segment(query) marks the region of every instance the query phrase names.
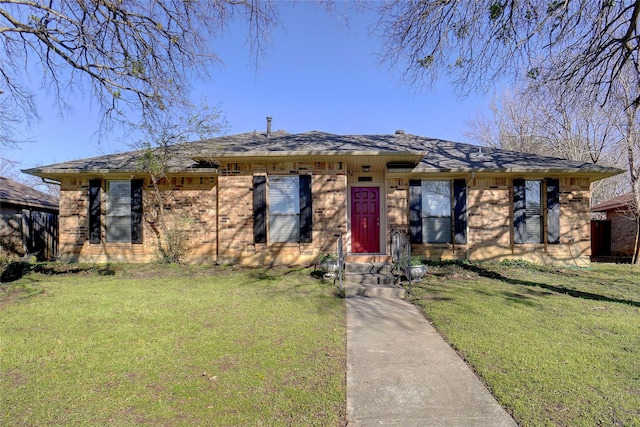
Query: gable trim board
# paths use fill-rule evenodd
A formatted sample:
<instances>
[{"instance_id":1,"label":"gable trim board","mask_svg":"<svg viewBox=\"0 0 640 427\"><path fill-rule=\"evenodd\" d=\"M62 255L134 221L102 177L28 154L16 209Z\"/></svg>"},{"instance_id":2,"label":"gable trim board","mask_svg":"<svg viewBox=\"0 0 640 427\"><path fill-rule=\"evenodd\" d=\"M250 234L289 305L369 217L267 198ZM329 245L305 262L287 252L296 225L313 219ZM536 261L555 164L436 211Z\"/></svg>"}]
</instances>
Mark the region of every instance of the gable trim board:
<instances>
[{"instance_id":1,"label":"gable trim board","mask_svg":"<svg viewBox=\"0 0 640 427\"><path fill-rule=\"evenodd\" d=\"M433 260L446 259L495 260L519 257L546 264L574 263L576 258L589 260L589 183L622 171L615 169L563 160L483 148L481 156L475 146L408 135L334 135L315 132L294 135L278 132L268 139L262 134L243 134L190 143L174 154L171 170L161 188L167 204L167 221L174 222L187 215L191 220L189 261L252 264L312 264L323 251L335 252L338 236L342 235L344 247L351 252L351 187L378 187L380 191L380 254L389 254L390 233L396 229L411 236L414 253ZM75 261L117 261L144 262L153 260L157 253L157 223L148 178L134 167L139 151L34 168L25 172L61 181L61 257ZM131 240L127 242L106 241L106 182L123 179L131 182ZM541 242L529 243L520 239L520 218L528 214L522 210L520 183L527 181L540 182L539 207L533 203L532 218L542 218ZM281 182L269 199L269 181L276 178L272 185Z\"/></svg>"}]
</instances>

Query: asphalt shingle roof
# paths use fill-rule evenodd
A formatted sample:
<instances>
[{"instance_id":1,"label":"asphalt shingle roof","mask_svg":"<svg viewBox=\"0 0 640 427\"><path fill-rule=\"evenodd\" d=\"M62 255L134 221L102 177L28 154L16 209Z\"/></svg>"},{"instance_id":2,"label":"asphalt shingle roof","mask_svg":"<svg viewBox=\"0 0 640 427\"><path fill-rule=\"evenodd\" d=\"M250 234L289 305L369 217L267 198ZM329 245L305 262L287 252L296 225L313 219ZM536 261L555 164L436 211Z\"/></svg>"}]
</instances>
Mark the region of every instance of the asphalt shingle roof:
<instances>
[{"instance_id":1,"label":"asphalt shingle roof","mask_svg":"<svg viewBox=\"0 0 640 427\"><path fill-rule=\"evenodd\" d=\"M41 192L25 185L4 177L0 177L0 203L6 203L20 206L53 209L57 210L59 207L59 202L57 197Z\"/></svg>"},{"instance_id":2,"label":"asphalt shingle roof","mask_svg":"<svg viewBox=\"0 0 640 427\"><path fill-rule=\"evenodd\" d=\"M623 171L617 169L598 165L491 148L407 134L373 135L338 135L315 131L297 134L291 134L278 130L268 137L263 133L250 132L188 143L180 147L172 147L175 153L171 165L173 171L184 170L194 166L198 160L264 156L313 155L355 155L412 154L422 157L422 161L414 168L414 172L458 171L495 171L536 172L559 171L611 176ZM30 169L24 171L39 176L71 172L92 172L131 171L139 170L139 159L143 151L131 151L122 153L78 160Z\"/></svg>"},{"instance_id":3,"label":"asphalt shingle roof","mask_svg":"<svg viewBox=\"0 0 640 427\"><path fill-rule=\"evenodd\" d=\"M634 204L633 195L631 192L629 192L601 203L591 208L591 212L605 212L613 209L628 208Z\"/></svg>"}]
</instances>

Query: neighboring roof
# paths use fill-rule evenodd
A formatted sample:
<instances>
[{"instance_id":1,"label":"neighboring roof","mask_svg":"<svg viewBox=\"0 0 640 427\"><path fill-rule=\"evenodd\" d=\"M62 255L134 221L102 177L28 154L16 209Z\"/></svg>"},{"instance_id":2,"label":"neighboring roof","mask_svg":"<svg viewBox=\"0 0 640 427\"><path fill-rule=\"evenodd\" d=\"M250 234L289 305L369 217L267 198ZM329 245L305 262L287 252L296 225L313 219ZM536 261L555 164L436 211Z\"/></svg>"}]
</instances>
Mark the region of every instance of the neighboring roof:
<instances>
[{"instance_id":1,"label":"neighboring roof","mask_svg":"<svg viewBox=\"0 0 640 427\"><path fill-rule=\"evenodd\" d=\"M630 192L614 198L599 204L591 208L591 212L605 212L609 210L618 209L625 209L633 204L633 194Z\"/></svg>"},{"instance_id":2,"label":"neighboring roof","mask_svg":"<svg viewBox=\"0 0 640 427\"><path fill-rule=\"evenodd\" d=\"M279 130L268 137L263 133L250 132L188 143L171 149L175 151L171 166L172 171L186 170L197 167L199 162L207 160L214 161L235 159L239 160L259 157L328 156L405 156L416 160L417 165L412 172L498 171L523 173L530 172L578 173L598 175L598 179L618 174L622 170L593 164L496 149L400 133L385 135L339 135L313 131L294 135ZM24 172L39 176L50 177L64 173L93 173L126 172L139 170L139 160L142 150L67 162L25 170Z\"/></svg>"},{"instance_id":3,"label":"neighboring roof","mask_svg":"<svg viewBox=\"0 0 640 427\"><path fill-rule=\"evenodd\" d=\"M46 209L49 210L59 210L59 201L57 197L39 191L25 185L4 177L0 177L0 204L6 203L25 207Z\"/></svg>"}]
</instances>

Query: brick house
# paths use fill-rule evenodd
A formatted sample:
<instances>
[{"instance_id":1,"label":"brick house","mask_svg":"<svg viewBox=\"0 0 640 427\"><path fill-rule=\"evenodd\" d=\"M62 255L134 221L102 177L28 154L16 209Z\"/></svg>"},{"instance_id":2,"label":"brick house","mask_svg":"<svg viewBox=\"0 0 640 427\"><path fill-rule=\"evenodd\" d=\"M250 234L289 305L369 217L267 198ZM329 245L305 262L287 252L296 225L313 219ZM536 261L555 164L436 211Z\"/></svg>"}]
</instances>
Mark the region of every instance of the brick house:
<instances>
[{"instance_id":1,"label":"brick house","mask_svg":"<svg viewBox=\"0 0 640 427\"><path fill-rule=\"evenodd\" d=\"M619 257L632 257L635 245L636 229L636 222L633 217L634 205L633 194L629 192L592 207L592 212L600 212L606 214L606 221L592 221L592 245L596 246L599 250L594 251L594 255L599 255Z\"/></svg>"},{"instance_id":2,"label":"brick house","mask_svg":"<svg viewBox=\"0 0 640 427\"><path fill-rule=\"evenodd\" d=\"M267 134L253 132L193 142L176 149L167 178L161 182L169 219L191 218L189 260L200 263L283 264L311 265L323 251L334 251L340 235L347 253L389 256L391 232L399 231L410 237L414 253L431 260L462 259L481 261L521 258L548 265L590 261L590 183L622 172L617 169L416 136L399 131L390 135L337 135L314 131L298 134L267 130ZM97 262L115 261L146 262L157 257L157 217L149 179L139 168L140 153L134 151L28 169L27 173L61 182L60 219L60 253L62 260Z\"/></svg>"}]
</instances>

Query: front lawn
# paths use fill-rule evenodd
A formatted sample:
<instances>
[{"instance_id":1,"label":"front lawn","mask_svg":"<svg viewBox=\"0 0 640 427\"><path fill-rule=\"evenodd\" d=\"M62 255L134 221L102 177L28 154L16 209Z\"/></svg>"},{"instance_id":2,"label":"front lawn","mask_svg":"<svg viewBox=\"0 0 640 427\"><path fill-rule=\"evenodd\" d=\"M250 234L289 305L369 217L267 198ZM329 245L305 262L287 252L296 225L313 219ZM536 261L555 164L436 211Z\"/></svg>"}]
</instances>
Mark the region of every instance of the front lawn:
<instances>
[{"instance_id":1,"label":"front lawn","mask_svg":"<svg viewBox=\"0 0 640 427\"><path fill-rule=\"evenodd\" d=\"M423 310L436 327L484 380L502 405L524 426L554 425L567 426L619 425L624 426L640 425L640 271L636 266L595 264L589 269L540 267L517 262L510 265L456 263L432 265L422 282L414 285L414 300Z\"/></svg>"},{"instance_id":2,"label":"front lawn","mask_svg":"<svg viewBox=\"0 0 640 427\"><path fill-rule=\"evenodd\" d=\"M309 276L310 270L272 269L237 269L221 267L186 267L143 265L79 269L74 273L51 275L32 273L0 288L0 425L105 425L116 426L149 425L177 426L186 425L344 425L346 406L345 301L334 296L334 288Z\"/></svg>"},{"instance_id":3,"label":"front lawn","mask_svg":"<svg viewBox=\"0 0 640 427\"><path fill-rule=\"evenodd\" d=\"M344 301L334 296L334 287L311 278L308 270L157 266L66 266L53 264L42 271L73 268L74 273L56 274L33 273L0 288L0 425L313 425L344 425L346 406L345 363L346 357ZM476 371L521 426L553 425L572 426L613 425L640 426L640 275L637 268L626 265L594 265L590 269L541 267L518 262L509 264L445 263L431 266L423 282L414 285L414 302L422 307L429 319Z\"/></svg>"}]
</instances>

